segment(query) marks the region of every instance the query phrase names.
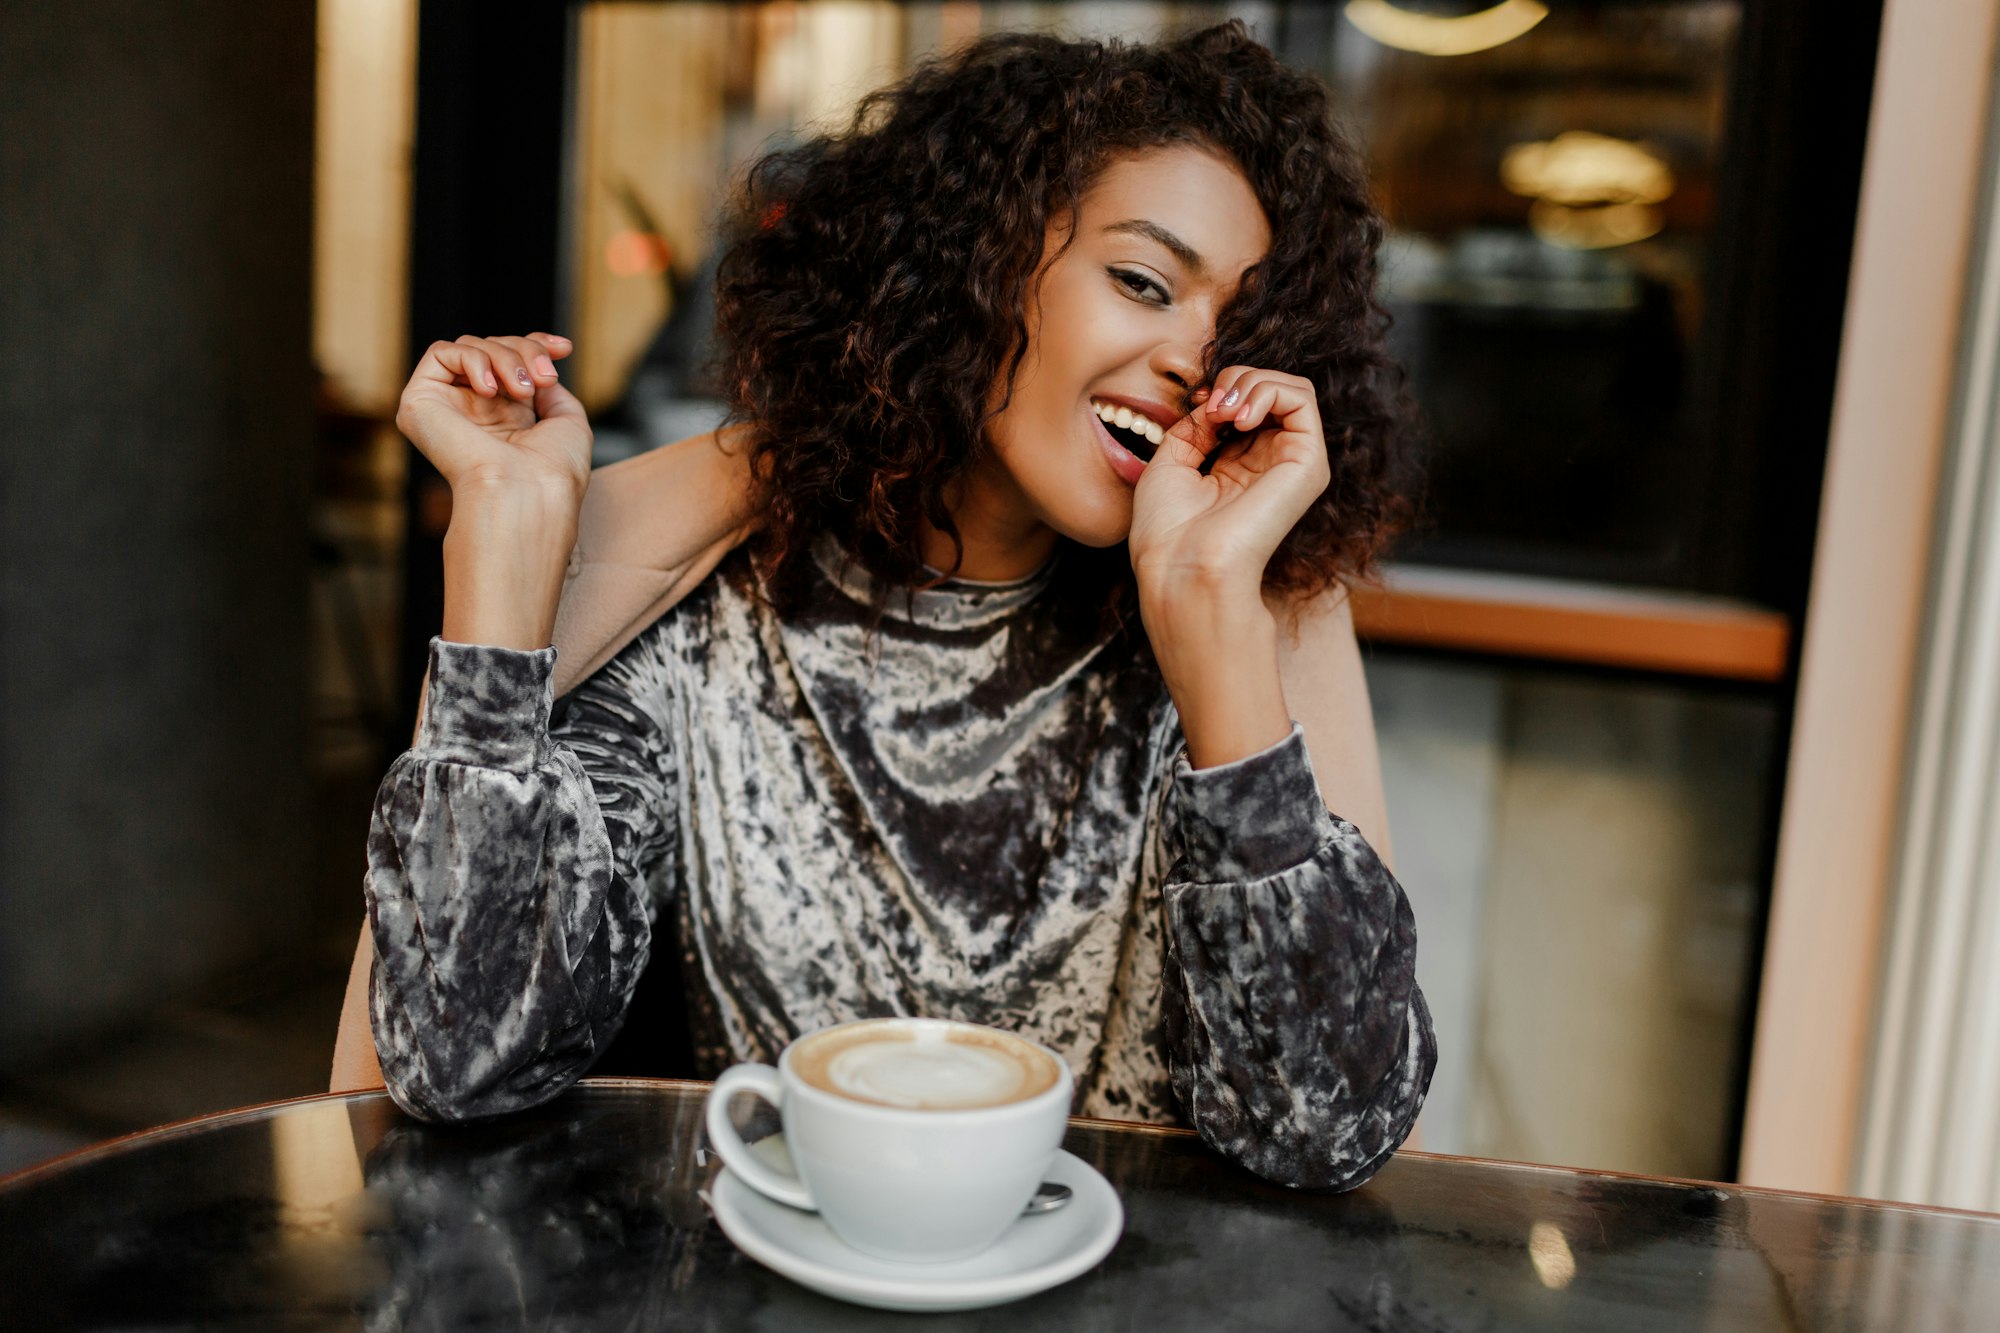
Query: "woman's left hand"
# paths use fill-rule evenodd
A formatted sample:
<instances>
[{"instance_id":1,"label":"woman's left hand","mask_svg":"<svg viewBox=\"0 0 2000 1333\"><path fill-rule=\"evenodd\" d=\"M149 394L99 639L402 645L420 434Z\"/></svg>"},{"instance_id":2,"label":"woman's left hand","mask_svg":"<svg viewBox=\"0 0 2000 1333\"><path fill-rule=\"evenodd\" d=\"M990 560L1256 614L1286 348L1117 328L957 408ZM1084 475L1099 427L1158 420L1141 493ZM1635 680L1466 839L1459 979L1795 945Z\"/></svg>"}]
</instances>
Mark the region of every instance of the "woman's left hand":
<instances>
[{"instance_id":1,"label":"woman's left hand","mask_svg":"<svg viewBox=\"0 0 2000 1333\"><path fill-rule=\"evenodd\" d=\"M1170 429L1137 484L1129 549L1139 589L1139 609L1158 664L1180 715L1190 761L1197 769L1232 762L1282 741L1292 726L1280 679L1276 620L1261 598L1264 570L1275 549L1329 483L1330 471L1314 387L1301 377L1247 366L1231 366L1219 374L1208 396ZM1243 432L1204 474L1200 465L1217 447L1216 430L1226 422Z\"/></svg>"},{"instance_id":2,"label":"woman's left hand","mask_svg":"<svg viewBox=\"0 0 2000 1333\"><path fill-rule=\"evenodd\" d=\"M1142 595L1161 596L1181 587L1239 595L1258 591L1271 554L1330 482L1330 469L1314 386L1303 377L1239 364L1222 370L1205 399L1171 428L1137 484L1129 550ZM1199 469L1217 445L1216 431L1231 424L1244 436L1227 448L1206 474Z\"/></svg>"}]
</instances>

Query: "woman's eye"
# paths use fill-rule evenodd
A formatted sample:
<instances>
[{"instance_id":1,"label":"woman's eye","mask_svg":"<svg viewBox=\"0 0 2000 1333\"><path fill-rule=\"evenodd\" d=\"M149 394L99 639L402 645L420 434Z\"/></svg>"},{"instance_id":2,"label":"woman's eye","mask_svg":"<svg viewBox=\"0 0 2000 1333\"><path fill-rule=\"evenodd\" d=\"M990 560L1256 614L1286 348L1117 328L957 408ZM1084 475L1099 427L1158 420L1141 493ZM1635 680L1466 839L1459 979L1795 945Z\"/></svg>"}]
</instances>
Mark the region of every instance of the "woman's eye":
<instances>
[{"instance_id":1,"label":"woman's eye","mask_svg":"<svg viewBox=\"0 0 2000 1333\"><path fill-rule=\"evenodd\" d=\"M1165 305L1170 296L1160 283L1140 272L1114 268L1109 270L1112 277L1136 297L1151 303Z\"/></svg>"}]
</instances>

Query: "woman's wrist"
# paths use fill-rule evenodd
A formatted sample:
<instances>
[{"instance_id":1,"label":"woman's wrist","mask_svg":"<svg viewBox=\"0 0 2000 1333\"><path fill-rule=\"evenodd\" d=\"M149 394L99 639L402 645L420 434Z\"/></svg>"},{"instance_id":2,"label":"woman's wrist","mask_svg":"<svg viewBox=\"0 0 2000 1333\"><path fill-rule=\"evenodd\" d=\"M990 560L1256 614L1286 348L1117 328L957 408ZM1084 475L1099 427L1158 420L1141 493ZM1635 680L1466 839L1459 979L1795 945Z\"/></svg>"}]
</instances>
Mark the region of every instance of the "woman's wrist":
<instances>
[{"instance_id":1,"label":"woman's wrist","mask_svg":"<svg viewBox=\"0 0 2000 1333\"><path fill-rule=\"evenodd\" d=\"M441 636L448 641L530 650L547 647L552 640L555 613L577 532L581 494L561 485L455 486L453 515L443 543L445 596Z\"/></svg>"},{"instance_id":2,"label":"woman's wrist","mask_svg":"<svg viewBox=\"0 0 2000 1333\"><path fill-rule=\"evenodd\" d=\"M1191 766L1200 769L1232 763L1270 748L1291 734L1292 721L1284 696L1279 666L1277 623L1254 586L1244 589L1223 585L1189 586L1171 593L1149 595L1142 581L1140 602L1142 618L1163 676L1180 717Z\"/></svg>"}]
</instances>

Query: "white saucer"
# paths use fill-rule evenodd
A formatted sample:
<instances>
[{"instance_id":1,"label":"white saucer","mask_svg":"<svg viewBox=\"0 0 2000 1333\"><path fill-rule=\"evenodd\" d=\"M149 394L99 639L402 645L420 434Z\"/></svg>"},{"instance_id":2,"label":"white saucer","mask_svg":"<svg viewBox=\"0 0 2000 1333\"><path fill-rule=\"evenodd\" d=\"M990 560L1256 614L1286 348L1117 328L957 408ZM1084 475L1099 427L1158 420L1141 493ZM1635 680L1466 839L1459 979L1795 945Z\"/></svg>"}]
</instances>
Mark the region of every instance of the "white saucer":
<instances>
[{"instance_id":1,"label":"white saucer","mask_svg":"<svg viewBox=\"0 0 2000 1333\"><path fill-rule=\"evenodd\" d=\"M990 1248L968 1259L935 1264L898 1263L861 1254L840 1241L819 1216L776 1203L746 1185L724 1167L707 1198L723 1232L752 1259L802 1285L838 1299L887 1310L933 1312L969 1310L1001 1304L1048 1289L1086 1272L1110 1252L1123 1232L1123 1208L1115 1191L1097 1171L1068 1152L1058 1152L1044 1178L1071 1187L1072 1200L1054 1213L1022 1217ZM783 1145L766 1138L756 1146L769 1161L789 1167L789 1157L778 1158Z\"/></svg>"}]
</instances>

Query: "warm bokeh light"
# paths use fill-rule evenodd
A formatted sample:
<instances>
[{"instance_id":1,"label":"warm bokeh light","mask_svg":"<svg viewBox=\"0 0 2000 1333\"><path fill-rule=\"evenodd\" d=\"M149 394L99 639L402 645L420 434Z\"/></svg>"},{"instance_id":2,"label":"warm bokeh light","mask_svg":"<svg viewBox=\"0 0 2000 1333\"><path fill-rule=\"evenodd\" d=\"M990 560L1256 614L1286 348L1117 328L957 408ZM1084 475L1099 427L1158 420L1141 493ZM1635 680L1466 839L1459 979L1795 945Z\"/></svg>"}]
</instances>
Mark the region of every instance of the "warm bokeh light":
<instances>
[{"instance_id":1,"label":"warm bokeh light","mask_svg":"<svg viewBox=\"0 0 2000 1333\"><path fill-rule=\"evenodd\" d=\"M1431 56L1457 56L1498 47L1523 35L1547 17L1549 10L1535 0L1510 0L1470 14L1451 16L1420 13L1404 9L1386 0L1349 0L1344 15L1356 28L1384 45Z\"/></svg>"},{"instance_id":2,"label":"warm bokeh light","mask_svg":"<svg viewBox=\"0 0 2000 1333\"><path fill-rule=\"evenodd\" d=\"M1663 160L1637 143L1585 131L1567 131L1548 141L1518 144L1506 150L1501 167L1502 181L1511 192L1567 206L1632 203L1655 204L1669 198L1676 185L1671 170Z\"/></svg>"},{"instance_id":3,"label":"warm bokeh light","mask_svg":"<svg viewBox=\"0 0 2000 1333\"><path fill-rule=\"evenodd\" d=\"M626 229L613 234L606 244L604 256L606 266L614 274L621 277L659 276L667 272L671 263L671 250L666 240L658 234L631 229Z\"/></svg>"},{"instance_id":4,"label":"warm bokeh light","mask_svg":"<svg viewBox=\"0 0 2000 1333\"><path fill-rule=\"evenodd\" d=\"M1562 1231L1552 1223L1541 1221L1532 1224L1528 1244L1530 1261L1543 1285L1551 1290L1565 1288L1575 1278L1576 1266L1573 1254Z\"/></svg>"},{"instance_id":5,"label":"warm bokeh light","mask_svg":"<svg viewBox=\"0 0 2000 1333\"><path fill-rule=\"evenodd\" d=\"M1551 140L1518 144L1507 150L1501 163L1501 179L1508 190L1534 199L1528 222L1535 235L1548 243L1572 249L1600 249L1629 244L1657 234L1665 223L1658 205L1672 194L1676 183L1666 161L1637 143L1584 131L1568 131Z\"/></svg>"},{"instance_id":6,"label":"warm bokeh light","mask_svg":"<svg viewBox=\"0 0 2000 1333\"><path fill-rule=\"evenodd\" d=\"M1664 227L1664 216L1657 207L1633 203L1575 207L1539 200L1530 208L1529 227L1540 240L1569 249L1605 249L1634 243L1657 234Z\"/></svg>"}]
</instances>

